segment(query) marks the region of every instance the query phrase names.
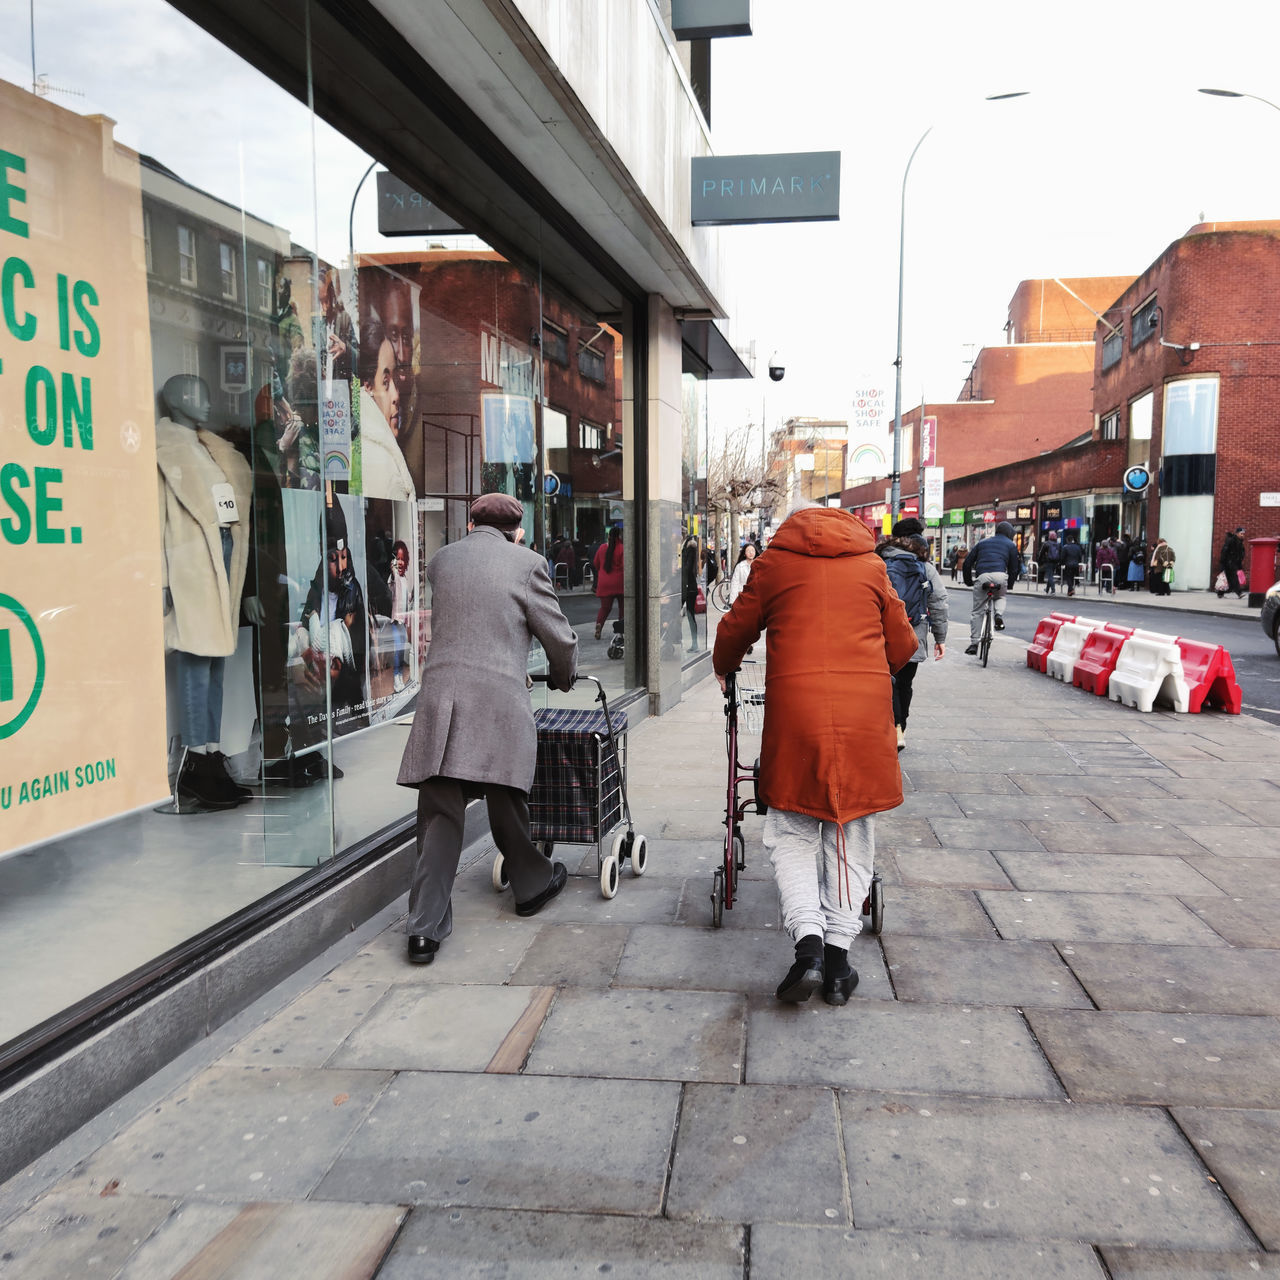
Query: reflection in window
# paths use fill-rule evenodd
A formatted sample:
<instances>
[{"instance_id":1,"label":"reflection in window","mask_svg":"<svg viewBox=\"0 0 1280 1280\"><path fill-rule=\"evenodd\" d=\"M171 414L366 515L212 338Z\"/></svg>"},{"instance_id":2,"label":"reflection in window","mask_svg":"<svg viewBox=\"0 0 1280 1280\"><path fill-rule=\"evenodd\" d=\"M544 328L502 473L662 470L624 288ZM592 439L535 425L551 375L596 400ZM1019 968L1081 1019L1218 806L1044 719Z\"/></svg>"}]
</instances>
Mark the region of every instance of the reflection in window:
<instances>
[{"instance_id":1,"label":"reflection in window","mask_svg":"<svg viewBox=\"0 0 1280 1280\"><path fill-rule=\"evenodd\" d=\"M543 330L543 353L545 358L566 368L569 364L568 336L565 330L544 321Z\"/></svg>"},{"instance_id":2,"label":"reflection in window","mask_svg":"<svg viewBox=\"0 0 1280 1280\"><path fill-rule=\"evenodd\" d=\"M224 299L233 300L237 299L236 266L236 254L234 248L227 244L223 243L219 245L220 268L220 280L221 294Z\"/></svg>"},{"instance_id":3,"label":"reflection in window","mask_svg":"<svg viewBox=\"0 0 1280 1280\"><path fill-rule=\"evenodd\" d=\"M269 312L273 309L273 275L271 263L259 257L257 261L257 306L260 311Z\"/></svg>"},{"instance_id":4,"label":"reflection in window","mask_svg":"<svg viewBox=\"0 0 1280 1280\"><path fill-rule=\"evenodd\" d=\"M182 283L194 287L197 282L196 247L194 231L187 226L178 225L179 277Z\"/></svg>"},{"instance_id":5,"label":"reflection in window","mask_svg":"<svg viewBox=\"0 0 1280 1280\"><path fill-rule=\"evenodd\" d=\"M584 378L602 385L605 383L605 356L588 344L579 349L578 367L581 374Z\"/></svg>"}]
</instances>

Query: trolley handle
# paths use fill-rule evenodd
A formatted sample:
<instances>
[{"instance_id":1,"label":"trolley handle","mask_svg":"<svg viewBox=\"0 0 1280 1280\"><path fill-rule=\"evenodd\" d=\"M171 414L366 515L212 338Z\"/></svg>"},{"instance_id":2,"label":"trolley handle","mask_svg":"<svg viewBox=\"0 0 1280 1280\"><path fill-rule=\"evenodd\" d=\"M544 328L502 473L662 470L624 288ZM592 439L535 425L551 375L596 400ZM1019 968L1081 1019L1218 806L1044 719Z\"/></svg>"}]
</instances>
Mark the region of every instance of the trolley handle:
<instances>
[{"instance_id":1,"label":"trolley handle","mask_svg":"<svg viewBox=\"0 0 1280 1280\"><path fill-rule=\"evenodd\" d=\"M603 702L605 698L603 684L593 676L585 674L576 675L575 681L588 680L595 684L598 691L596 700ZM550 677L548 673L530 674L529 681L534 684L546 684L550 686Z\"/></svg>"}]
</instances>

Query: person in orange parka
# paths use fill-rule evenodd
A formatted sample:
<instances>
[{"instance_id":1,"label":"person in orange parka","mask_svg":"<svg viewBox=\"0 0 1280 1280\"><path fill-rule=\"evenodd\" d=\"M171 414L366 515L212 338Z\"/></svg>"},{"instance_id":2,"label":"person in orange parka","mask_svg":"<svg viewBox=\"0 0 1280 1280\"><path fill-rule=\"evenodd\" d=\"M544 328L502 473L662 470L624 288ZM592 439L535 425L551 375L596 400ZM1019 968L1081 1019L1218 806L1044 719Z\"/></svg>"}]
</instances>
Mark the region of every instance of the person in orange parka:
<instances>
[{"instance_id":1,"label":"person in orange parka","mask_svg":"<svg viewBox=\"0 0 1280 1280\"><path fill-rule=\"evenodd\" d=\"M919 642L866 526L841 509L806 506L789 515L755 565L743 591L719 623L712 662L721 687L763 630L766 634L766 693L759 790L768 810L762 835L777 877L784 927L795 944L795 962L777 990L779 1000L801 1003L821 985L827 1004L844 1005L859 979L848 960L848 947L861 928L860 908L869 888L874 858L874 813L899 807L903 798L893 718L891 674L912 659Z\"/></svg>"}]
</instances>

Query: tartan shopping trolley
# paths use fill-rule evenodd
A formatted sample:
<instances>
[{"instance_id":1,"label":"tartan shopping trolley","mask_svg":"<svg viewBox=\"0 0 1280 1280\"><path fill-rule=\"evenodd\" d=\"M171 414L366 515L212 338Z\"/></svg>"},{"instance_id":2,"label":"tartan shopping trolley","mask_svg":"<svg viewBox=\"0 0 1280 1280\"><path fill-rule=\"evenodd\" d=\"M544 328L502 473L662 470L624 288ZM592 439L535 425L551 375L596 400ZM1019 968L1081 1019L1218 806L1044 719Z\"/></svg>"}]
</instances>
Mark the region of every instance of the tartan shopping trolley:
<instances>
[{"instance_id":1,"label":"tartan shopping trolley","mask_svg":"<svg viewBox=\"0 0 1280 1280\"><path fill-rule=\"evenodd\" d=\"M623 863L629 859L634 877L643 875L648 866L645 836L635 833L626 792L627 713L609 710L603 685L592 676L578 677L596 684L598 708L544 708L535 712L538 740L537 766L529 803L532 839L550 856L556 843L595 845L601 894L609 900L617 894ZM491 881L499 892L508 888L501 853L495 854ZM546 675L532 675L534 683L547 683Z\"/></svg>"},{"instance_id":2,"label":"tartan shopping trolley","mask_svg":"<svg viewBox=\"0 0 1280 1280\"><path fill-rule=\"evenodd\" d=\"M760 756L748 765L739 755L739 730L758 735L763 729L765 702L765 668L763 663L745 659L740 669L727 673L725 687L726 744L728 759L728 773L722 865L713 873L712 900L712 925L717 928L722 927L724 910L732 908L737 892L738 872L745 868L745 841L740 825L747 814L766 814L767 807L760 796ZM875 872L861 909L861 915L868 918L867 932L879 936L883 923L883 890L880 874Z\"/></svg>"}]
</instances>

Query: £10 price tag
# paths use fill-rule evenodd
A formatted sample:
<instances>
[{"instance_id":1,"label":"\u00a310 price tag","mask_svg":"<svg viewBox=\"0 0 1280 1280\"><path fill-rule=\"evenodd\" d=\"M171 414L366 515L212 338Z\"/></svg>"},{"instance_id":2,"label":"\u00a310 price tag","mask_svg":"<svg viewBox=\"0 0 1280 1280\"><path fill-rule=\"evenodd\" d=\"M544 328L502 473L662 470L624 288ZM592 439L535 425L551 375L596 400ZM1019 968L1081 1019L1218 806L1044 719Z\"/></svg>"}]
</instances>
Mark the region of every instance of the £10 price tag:
<instances>
[{"instance_id":1,"label":"\u00a310 price tag","mask_svg":"<svg viewBox=\"0 0 1280 1280\"><path fill-rule=\"evenodd\" d=\"M212 485L212 495L220 526L225 526L238 522L239 517L236 497L233 487L229 482Z\"/></svg>"}]
</instances>

